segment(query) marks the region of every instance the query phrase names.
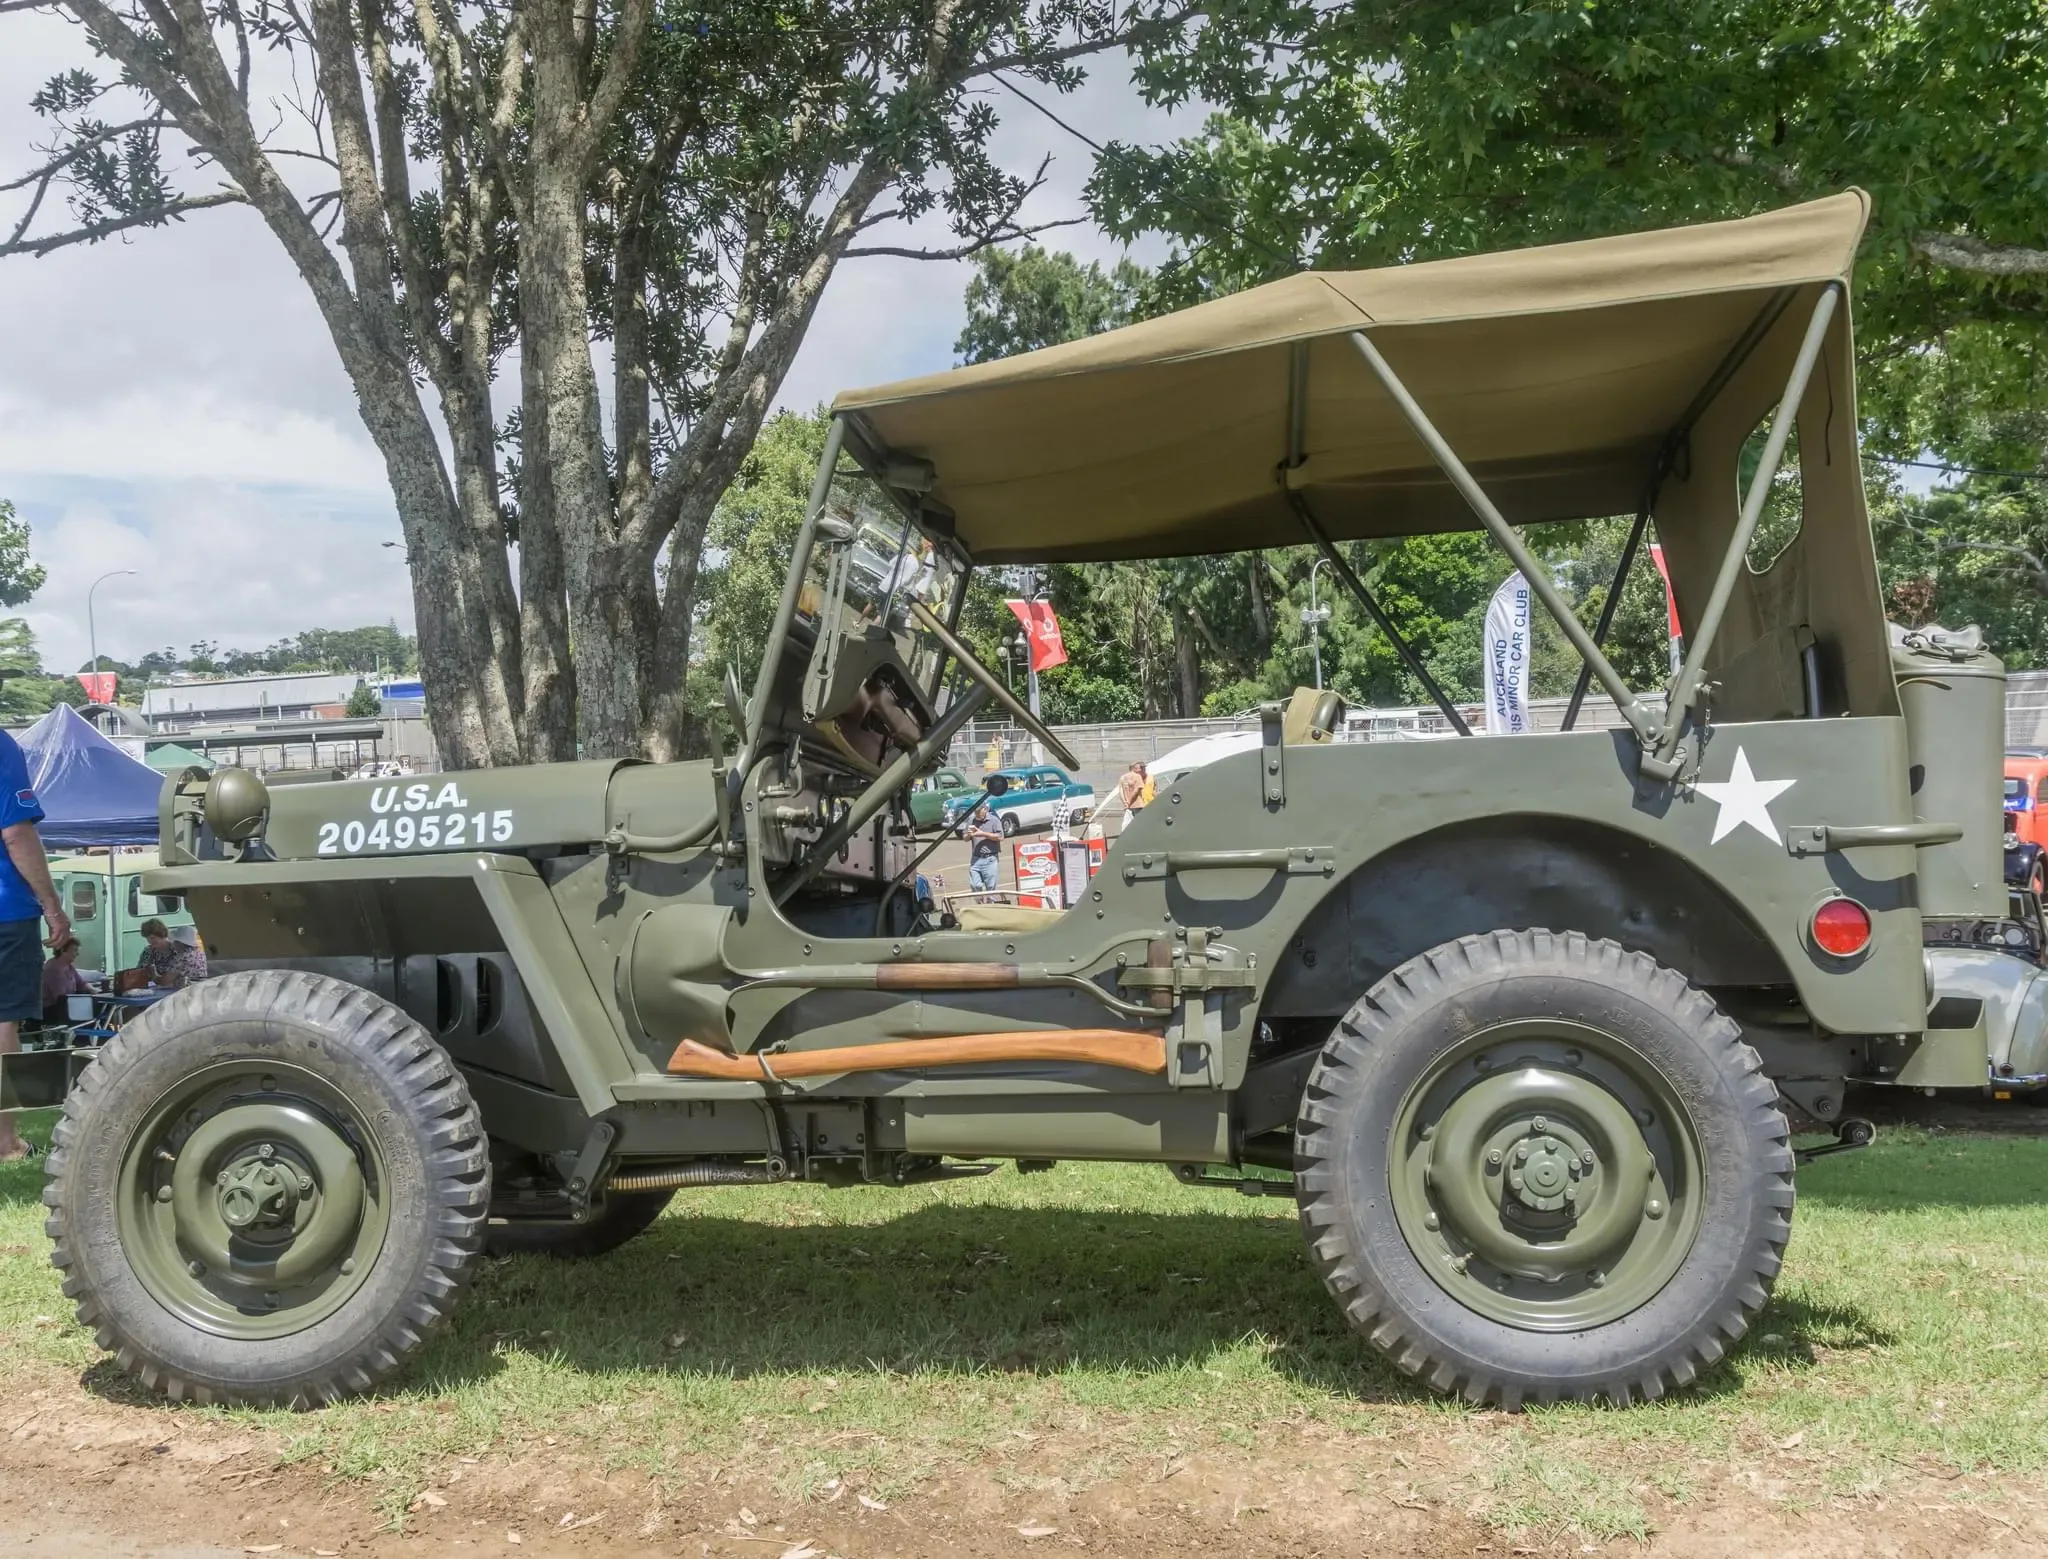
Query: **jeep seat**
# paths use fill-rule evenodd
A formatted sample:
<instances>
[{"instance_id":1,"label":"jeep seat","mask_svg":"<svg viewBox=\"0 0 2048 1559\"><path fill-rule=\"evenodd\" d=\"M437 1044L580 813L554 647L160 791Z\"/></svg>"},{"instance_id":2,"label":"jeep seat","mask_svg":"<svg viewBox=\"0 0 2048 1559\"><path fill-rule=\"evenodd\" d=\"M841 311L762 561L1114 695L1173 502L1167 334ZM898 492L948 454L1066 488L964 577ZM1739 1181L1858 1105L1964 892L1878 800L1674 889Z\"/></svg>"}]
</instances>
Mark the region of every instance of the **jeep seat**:
<instances>
[{"instance_id":1,"label":"jeep seat","mask_svg":"<svg viewBox=\"0 0 2048 1559\"><path fill-rule=\"evenodd\" d=\"M956 912L960 930L967 931L1030 933L1043 929L1063 916L1065 910L1007 904L982 903L961 905Z\"/></svg>"},{"instance_id":2,"label":"jeep seat","mask_svg":"<svg viewBox=\"0 0 2048 1559\"><path fill-rule=\"evenodd\" d=\"M1282 738L1285 745L1305 745L1331 742L1345 710L1341 696L1331 690L1300 687L1295 690L1287 703L1282 720Z\"/></svg>"}]
</instances>

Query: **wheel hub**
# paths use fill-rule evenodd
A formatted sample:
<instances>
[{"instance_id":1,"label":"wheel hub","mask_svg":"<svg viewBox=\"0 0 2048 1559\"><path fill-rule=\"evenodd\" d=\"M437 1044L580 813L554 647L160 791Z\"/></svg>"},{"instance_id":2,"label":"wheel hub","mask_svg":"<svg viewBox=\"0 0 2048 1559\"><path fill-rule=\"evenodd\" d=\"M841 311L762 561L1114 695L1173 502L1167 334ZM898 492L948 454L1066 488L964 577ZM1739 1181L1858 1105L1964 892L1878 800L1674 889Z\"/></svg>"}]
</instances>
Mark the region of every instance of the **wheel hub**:
<instances>
[{"instance_id":1,"label":"wheel hub","mask_svg":"<svg viewBox=\"0 0 2048 1559\"><path fill-rule=\"evenodd\" d=\"M313 1324L335 1310L367 1277L387 1225L381 1170L342 1100L311 1077L291 1076L280 1066L225 1069L217 1080L194 1079L182 1094L169 1097L127 1146L123 1169L123 1244L138 1278L160 1303L193 1324L221 1335L249 1338L284 1335Z\"/></svg>"},{"instance_id":2,"label":"wheel hub","mask_svg":"<svg viewBox=\"0 0 2048 1559\"><path fill-rule=\"evenodd\" d=\"M1527 1138L1514 1150L1508 1184L1515 1200L1532 1211L1553 1212L1565 1209L1579 1198L1577 1182L1581 1173L1578 1157L1553 1135Z\"/></svg>"},{"instance_id":3,"label":"wheel hub","mask_svg":"<svg viewBox=\"0 0 2048 1559\"><path fill-rule=\"evenodd\" d=\"M1468 1307L1529 1330L1572 1330L1617 1317L1647 1302L1676 1269L1692 1237L1692 1220L1668 1215L1684 1198L1673 1191L1694 1183L1699 1172L1689 1124L1653 1069L1620 1042L1570 1023L1531 1020L1475 1035L1438 1061L1410 1090L1399 1113L1404 1155L1391 1170L1396 1212L1411 1247L1435 1280Z\"/></svg>"},{"instance_id":4,"label":"wheel hub","mask_svg":"<svg viewBox=\"0 0 2048 1559\"><path fill-rule=\"evenodd\" d=\"M276 1150L273 1144L261 1144L253 1156L243 1158L217 1174L217 1204L222 1221L232 1229L273 1228L291 1224L301 1193L313 1190L312 1178L276 1160Z\"/></svg>"}]
</instances>

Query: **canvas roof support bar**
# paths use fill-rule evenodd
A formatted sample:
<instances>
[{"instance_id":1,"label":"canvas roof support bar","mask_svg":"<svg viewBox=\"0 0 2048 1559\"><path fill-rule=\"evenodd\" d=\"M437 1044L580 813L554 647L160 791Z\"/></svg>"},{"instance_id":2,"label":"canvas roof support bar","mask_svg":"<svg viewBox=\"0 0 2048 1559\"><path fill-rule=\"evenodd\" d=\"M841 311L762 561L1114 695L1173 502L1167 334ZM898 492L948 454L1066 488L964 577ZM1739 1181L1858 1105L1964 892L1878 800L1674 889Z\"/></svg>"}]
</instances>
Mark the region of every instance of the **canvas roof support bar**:
<instances>
[{"instance_id":1,"label":"canvas roof support bar","mask_svg":"<svg viewBox=\"0 0 2048 1559\"><path fill-rule=\"evenodd\" d=\"M733 770L735 793L758 755L760 733L764 725L782 648L796 614L819 520L827 503L846 434L846 418L835 416L828 423L826 438L788 570L778 608L758 670L754 692L746 710L747 726L741 755Z\"/></svg>"},{"instance_id":2,"label":"canvas roof support bar","mask_svg":"<svg viewBox=\"0 0 2048 1559\"><path fill-rule=\"evenodd\" d=\"M1706 656L1710 651L1760 519L1813 370L1817 362L1843 289L1838 282L1825 286L1814 309L1793 366L1710 596L1692 633L1685 660L1673 684L1664 726L1657 742L1654 759L1645 758L1645 770L1667 779L1674 770L1674 758L1687 712L1697 694Z\"/></svg>"},{"instance_id":3,"label":"canvas roof support bar","mask_svg":"<svg viewBox=\"0 0 2048 1559\"><path fill-rule=\"evenodd\" d=\"M1363 331L1352 331L1349 337L1444 473L1512 561L1646 747L1662 735L1655 717L1636 697L1561 596L1548 571L1529 552L1514 529L1503 516Z\"/></svg>"},{"instance_id":4,"label":"canvas roof support bar","mask_svg":"<svg viewBox=\"0 0 2048 1559\"><path fill-rule=\"evenodd\" d=\"M1653 498L1647 497L1635 516L1592 634L1594 642L1603 648L1628 577L1649 522ZM1582 662L1560 726L1561 731L1573 730L1593 673L1590 663Z\"/></svg>"},{"instance_id":5,"label":"canvas roof support bar","mask_svg":"<svg viewBox=\"0 0 2048 1559\"><path fill-rule=\"evenodd\" d=\"M1350 592L1388 640L1407 669L1422 685L1459 736L1470 736L1472 732L1439 683L1423 664L1389 617L1340 552L1298 493L1289 490L1287 494L1291 506L1316 546Z\"/></svg>"},{"instance_id":6,"label":"canvas roof support bar","mask_svg":"<svg viewBox=\"0 0 2048 1559\"><path fill-rule=\"evenodd\" d=\"M1682 416L1668 432L1658 452L1646 489L1593 633L1594 642L1603 648L1618 604L1666 476L1683 460L1689 462L1690 435L1700 418L1771 329L1795 296L1792 288L1775 291L1695 395ZM1591 664L1582 663L1560 728L1567 731L1573 729L1591 679Z\"/></svg>"}]
</instances>

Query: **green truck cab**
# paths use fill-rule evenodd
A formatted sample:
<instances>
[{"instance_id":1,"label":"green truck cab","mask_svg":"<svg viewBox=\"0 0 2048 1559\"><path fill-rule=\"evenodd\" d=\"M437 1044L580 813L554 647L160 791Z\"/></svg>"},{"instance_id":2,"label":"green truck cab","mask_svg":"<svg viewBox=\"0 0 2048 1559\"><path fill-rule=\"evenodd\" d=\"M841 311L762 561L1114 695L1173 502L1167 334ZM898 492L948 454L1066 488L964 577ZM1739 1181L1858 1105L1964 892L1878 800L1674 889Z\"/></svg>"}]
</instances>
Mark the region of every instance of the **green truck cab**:
<instances>
[{"instance_id":1,"label":"green truck cab","mask_svg":"<svg viewBox=\"0 0 2048 1559\"><path fill-rule=\"evenodd\" d=\"M1189 1185L1294 1197L1317 1271L1365 1341L1437 1389L1479 1401L1644 1400L1687 1385L1739 1340L1770 1292L1791 1228L1797 1130L1868 1140L1843 1107L1851 1084L1984 1088L1987 1051L2016 1087L2042 1078L2038 916L2012 916L1999 868L2000 667L1966 636L1887 630L1859 474L1847 286L1867 203L1854 193L1747 220L1373 272L1304 274L1082 342L840 397L732 762L598 762L272 789L237 769L168 785L153 892L182 899L205 936L215 977L157 1003L86 1068L58 1126L45 1195L65 1288L124 1368L175 1397L312 1404L374 1386L445 1316L484 1249L593 1255L634 1236L686 1187L789 1182L900 1184L1060 1157L1158 1162ZM1075 759L953 631L975 569L1308 545L1433 687L1350 561L1347 541L1475 527L1521 572L1617 713L1614 728L1420 743L1337 743L1333 696L1263 708L1258 742L1164 784L1070 905L949 929L914 903L915 791L970 719L1000 709L1069 771ZM1523 526L1633 513L1624 574L1654 525L1688 633L1686 662L1664 689L1631 689L1525 547ZM1750 546L1796 423L1799 529L1766 566Z\"/></svg>"},{"instance_id":2,"label":"green truck cab","mask_svg":"<svg viewBox=\"0 0 2048 1559\"><path fill-rule=\"evenodd\" d=\"M159 895L144 890L143 877L160 865L155 851L123 851L108 853L52 855L49 864L53 882L80 945L78 968L107 974L137 967L146 945L140 927L149 919L161 920L169 930L193 925L192 916L177 895Z\"/></svg>"}]
</instances>

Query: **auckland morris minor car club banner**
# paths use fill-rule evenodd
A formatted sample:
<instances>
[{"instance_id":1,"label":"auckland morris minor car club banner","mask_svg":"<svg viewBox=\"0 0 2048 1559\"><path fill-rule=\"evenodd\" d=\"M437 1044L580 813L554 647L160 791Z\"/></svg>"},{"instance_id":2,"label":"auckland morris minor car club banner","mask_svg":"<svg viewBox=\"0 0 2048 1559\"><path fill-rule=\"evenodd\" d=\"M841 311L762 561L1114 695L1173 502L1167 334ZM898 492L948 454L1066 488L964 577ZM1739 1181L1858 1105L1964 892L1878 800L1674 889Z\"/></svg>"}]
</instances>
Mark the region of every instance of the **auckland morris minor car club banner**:
<instances>
[{"instance_id":1,"label":"auckland morris minor car club banner","mask_svg":"<svg viewBox=\"0 0 2048 1559\"><path fill-rule=\"evenodd\" d=\"M1488 734L1516 734L1532 730L1527 702L1531 638L1531 590L1523 576L1515 571L1497 589L1486 614L1483 640L1486 690L1486 727Z\"/></svg>"}]
</instances>

